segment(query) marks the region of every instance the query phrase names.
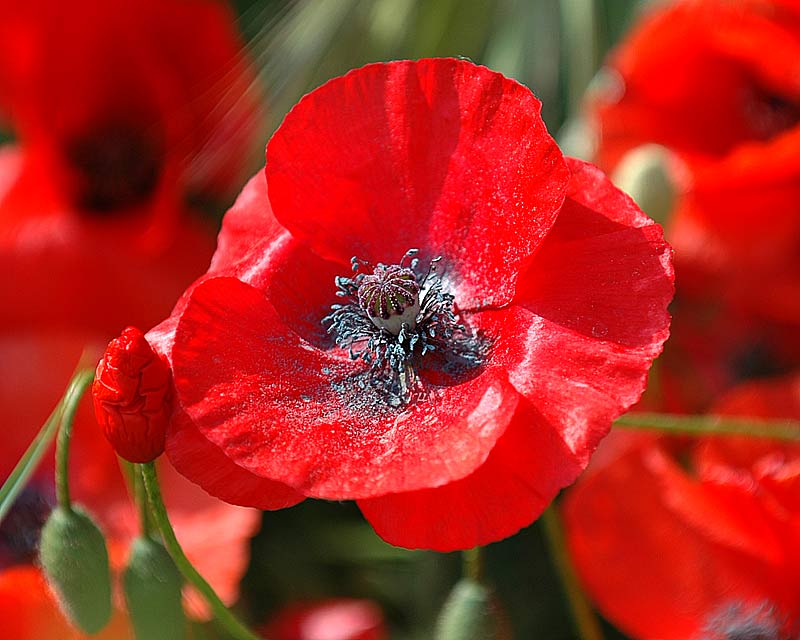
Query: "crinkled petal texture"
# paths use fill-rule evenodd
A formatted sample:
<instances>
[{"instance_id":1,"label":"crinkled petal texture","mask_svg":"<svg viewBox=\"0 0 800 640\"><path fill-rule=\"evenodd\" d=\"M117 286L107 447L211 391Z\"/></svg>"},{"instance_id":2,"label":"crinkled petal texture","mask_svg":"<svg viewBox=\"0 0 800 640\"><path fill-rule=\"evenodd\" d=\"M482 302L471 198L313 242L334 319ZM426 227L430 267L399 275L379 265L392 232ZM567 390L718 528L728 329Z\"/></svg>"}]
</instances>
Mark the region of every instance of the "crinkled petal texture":
<instances>
[{"instance_id":1,"label":"crinkled petal texture","mask_svg":"<svg viewBox=\"0 0 800 640\"><path fill-rule=\"evenodd\" d=\"M266 177L254 177L226 220L211 271L185 294L172 317L152 337L172 363L179 414L168 435L166 452L184 474L211 492L239 504L251 504L264 480L313 498L356 499L381 536L400 546L446 549L466 548L505 537L533 521L560 488L574 481L614 419L640 397L649 365L667 336L672 282L670 251L657 227L594 167L577 161L565 162L540 122L537 101L525 88L481 67L453 59L371 65L324 85L296 106L269 144ZM335 298L334 275L347 275L352 254L375 261L396 262L408 248L418 248L424 261L442 254L448 269L444 281L464 321L491 344L479 366L456 375L437 369L436 358L416 362L424 391L406 404L391 407L380 393L357 382L367 366L333 345L320 323ZM235 490L198 462L200 451L226 459Z\"/></svg>"},{"instance_id":2,"label":"crinkled petal texture","mask_svg":"<svg viewBox=\"0 0 800 640\"><path fill-rule=\"evenodd\" d=\"M362 511L386 540L407 546L428 546L434 530L437 549L446 550L484 543L510 535L534 520L561 488L574 482L613 420L638 400L644 387L647 370L668 334L669 318L665 308L673 293L670 251L662 237L661 230L595 168L579 161L569 160L573 175L565 204L554 227L522 279L515 303L507 309L475 314L471 319L489 334L497 336L492 359L507 371L511 382L524 398L511 423L483 466L467 478L442 488L359 501Z\"/></svg>"}]
</instances>

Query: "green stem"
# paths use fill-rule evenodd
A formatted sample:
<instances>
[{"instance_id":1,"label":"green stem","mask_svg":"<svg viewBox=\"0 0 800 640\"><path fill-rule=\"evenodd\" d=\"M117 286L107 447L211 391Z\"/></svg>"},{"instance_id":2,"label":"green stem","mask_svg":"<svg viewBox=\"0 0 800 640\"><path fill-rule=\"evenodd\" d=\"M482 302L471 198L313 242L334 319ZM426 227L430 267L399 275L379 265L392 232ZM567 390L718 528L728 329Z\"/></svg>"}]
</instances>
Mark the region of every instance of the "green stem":
<instances>
[{"instance_id":1,"label":"green stem","mask_svg":"<svg viewBox=\"0 0 800 640\"><path fill-rule=\"evenodd\" d=\"M143 537L150 537L153 533L153 529L143 474L139 467L141 465L135 465L133 475L134 497L135 502L138 508L141 533Z\"/></svg>"},{"instance_id":2,"label":"green stem","mask_svg":"<svg viewBox=\"0 0 800 640\"><path fill-rule=\"evenodd\" d=\"M483 583L484 579L484 570L483 555L481 547L476 547L462 551L462 566L463 576L472 580L478 583Z\"/></svg>"},{"instance_id":3,"label":"green stem","mask_svg":"<svg viewBox=\"0 0 800 640\"><path fill-rule=\"evenodd\" d=\"M203 596L210 606L217 620L235 640L261 640L235 617L218 596L211 585L204 579L194 567L184 553L176 537L168 516L162 497L154 461L141 465L142 475L150 505L151 512L156 526L161 533L166 547L178 568L187 581L195 587Z\"/></svg>"},{"instance_id":4,"label":"green stem","mask_svg":"<svg viewBox=\"0 0 800 640\"><path fill-rule=\"evenodd\" d=\"M561 28L564 43L563 52L567 69L566 80L568 115L578 113L583 95L597 69L599 62L598 48L597 9L595 0L560 0Z\"/></svg>"},{"instance_id":5,"label":"green stem","mask_svg":"<svg viewBox=\"0 0 800 640\"><path fill-rule=\"evenodd\" d=\"M76 374L64 400L61 423L56 442L56 491L58 504L65 509L71 509L71 503L69 490L68 467L69 447L75 415L81 399L93 380L95 371L91 369L84 369Z\"/></svg>"},{"instance_id":6,"label":"green stem","mask_svg":"<svg viewBox=\"0 0 800 640\"><path fill-rule=\"evenodd\" d=\"M63 397L11 473L0 489L0 523L4 519L40 462L44 454L49 448L57 432L63 409Z\"/></svg>"},{"instance_id":7,"label":"green stem","mask_svg":"<svg viewBox=\"0 0 800 640\"><path fill-rule=\"evenodd\" d=\"M677 435L712 436L723 436L738 435L779 440L800 441L800 421L786 420L770 420L707 415L681 415L650 413L630 413L619 417L613 425L621 428L654 430Z\"/></svg>"},{"instance_id":8,"label":"green stem","mask_svg":"<svg viewBox=\"0 0 800 640\"><path fill-rule=\"evenodd\" d=\"M561 520L555 505L551 504L543 513L541 520L553 562L560 578L564 592L567 597L575 626L581 640L603 640L603 635L597 617L582 590L577 576L564 542L564 535Z\"/></svg>"}]
</instances>

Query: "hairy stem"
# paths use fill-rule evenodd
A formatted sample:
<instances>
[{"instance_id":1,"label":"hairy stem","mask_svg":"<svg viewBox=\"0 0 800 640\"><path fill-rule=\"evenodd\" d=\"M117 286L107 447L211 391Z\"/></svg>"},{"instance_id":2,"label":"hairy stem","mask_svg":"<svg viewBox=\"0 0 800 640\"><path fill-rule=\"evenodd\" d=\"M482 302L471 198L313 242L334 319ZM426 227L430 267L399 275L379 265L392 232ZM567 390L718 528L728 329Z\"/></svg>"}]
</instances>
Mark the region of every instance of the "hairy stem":
<instances>
[{"instance_id":1,"label":"hairy stem","mask_svg":"<svg viewBox=\"0 0 800 640\"><path fill-rule=\"evenodd\" d=\"M58 504L65 509L71 509L71 501L69 489L68 469L69 449L75 415L81 399L93 380L95 371L91 369L83 369L76 374L64 398L62 415L56 443L56 492Z\"/></svg>"},{"instance_id":2,"label":"hairy stem","mask_svg":"<svg viewBox=\"0 0 800 640\"><path fill-rule=\"evenodd\" d=\"M218 622L235 640L261 640L252 632L229 610L216 593L213 588L199 573L194 567L184 553L176 537L168 516L162 497L154 461L141 465L142 475L155 525L161 533L165 545L179 570L186 580L200 592L209 604Z\"/></svg>"}]
</instances>

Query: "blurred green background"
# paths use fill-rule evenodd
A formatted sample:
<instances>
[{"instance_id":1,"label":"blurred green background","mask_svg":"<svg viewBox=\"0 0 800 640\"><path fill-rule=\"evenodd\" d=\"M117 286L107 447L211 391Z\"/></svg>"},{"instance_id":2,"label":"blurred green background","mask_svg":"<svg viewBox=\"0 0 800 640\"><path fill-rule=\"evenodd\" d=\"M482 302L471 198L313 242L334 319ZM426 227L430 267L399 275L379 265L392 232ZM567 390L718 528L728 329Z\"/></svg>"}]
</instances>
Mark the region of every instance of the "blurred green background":
<instances>
[{"instance_id":1,"label":"blurred green background","mask_svg":"<svg viewBox=\"0 0 800 640\"><path fill-rule=\"evenodd\" d=\"M369 62L435 56L460 56L490 67L529 86L543 102L543 117L549 129L574 154L581 152L582 141L574 126L582 95L608 51L648 3L625 0L235 0L241 27L257 67L270 114L264 141L302 95L331 78ZM243 584L243 607L257 623L290 601L340 596L373 598L384 608L394 638L405 640L430 638L433 621L450 588L460 575L460 555L406 551L383 543L361 517L356 505L308 501L294 508L264 515L262 532L252 541L252 563ZM540 524L536 523L516 536L486 548L487 572L512 626L515 639L565 640L577 637ZM605 624L604 635L609 640L625 638Z\"/></svg>"}]
</instances>

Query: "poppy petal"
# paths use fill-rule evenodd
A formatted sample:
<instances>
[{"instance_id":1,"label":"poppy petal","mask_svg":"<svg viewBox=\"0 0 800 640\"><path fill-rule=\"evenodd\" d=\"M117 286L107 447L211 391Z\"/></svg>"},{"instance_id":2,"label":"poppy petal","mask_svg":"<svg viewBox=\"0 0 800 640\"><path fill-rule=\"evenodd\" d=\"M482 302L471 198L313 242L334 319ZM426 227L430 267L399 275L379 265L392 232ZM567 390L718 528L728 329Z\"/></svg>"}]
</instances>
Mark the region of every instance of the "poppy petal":
<instances>
[{"instance_id":1,"label":"poppy petal","mask_svg":"<svg viewBox=\"0 0 800 640\"><path fill-rule=\"evenodd\" d=\"M569 447L585 464L612 421L638 400L645 386L647 372L668 334L669 316L666 310L674 289L670 247L663 240L661 228L646 216L597 169L583 162L570 160L573 177L565 204L553 229L521 281L515 305L505 310L475 314L476 324L497 338L493 358L507 366L511 383L535 405L550 424L557 425ZM515 331L503 331L504 326L516 327Z\"/></svg>"},{"instance_id":2,"label":"poppy petal","mask_svg":"<svg viewBox=\"0 0 800 640\"><path fill-rule=\"evenodd\" d=\"M505 304L512 298L520 269L529 260L553 224L569 177L559 150L547 132L539 114L542 105L527 88L492 71L459 59L429 59L369 65L327 83L296 104L268 145L266 173L270 200L279 222L323 257L346 263L354 255L371 262L396 263L408 249L419 248L426 259L443 256L459 308Z\"/></svg>"},{"instance_id":3,"label":"poppy petal","mask_svg":"<svg viewBox=\"0 0 800 640\"><path fill-rule=\"evenodd\" d=\"M565 444L558 431L549 424L530 402L522 401L509 427L498 441L484 464L469 476L440 487L390 495L358 501L359 507L380 536L390 543L408 548L421 548L445 551L470 548L510 536L534 521L562 488L572 483L584 467Z\"/></svg>"},{"instance_id":4,"label":"poppy petal","mask_svg":"<svg viewBox=\"0 0 800 640\"><path fill-rule=\"evenodd\" d=\"M664 456L656 444L626 449L599 469L593 469L568 493L564 508L568 545L583 583L602 613L632 637L683 640L695 637L724 607L742 603L764 601L762 579L767 569L765 564L751 561L702 535L666 505L660 470Z\"/></svg>"},{"instance_id":5,"label":"poppy petal","mask_svg":"<svg viewBox=\"0 0 800 640\"><path fill-rule=\"evenodd\" d=\"M194 289L178 322L172 354L178 400L201 434L239 465L259 476L281 482L308 496L335 499L359 498L440 485L467 475L483 462L513 415L519 397L499 367L488 367L472 379L442 389L432 388L428 396L408 406L393 408L370 385L360 386L357 375L363 371L363 363L352 363L343 352L324 352L307 343L287 327L260 291L232 277L208 279Z\"/></svg>"},{"instance_id":6,"label":"poppy petal","mask_svg":"<svg viewBox=\"0 0 800 640\"><path fill-rule=\"evenodd\" d=\"M210 494L229 503L257 508L264 510L273 510L293 506L305 498L284 484L260 477L237 465L216 446L203 436L185 414L176 411L167 438L167 451L170 461L179 472L197 484Z\"/></svg>"}]
</instances>

